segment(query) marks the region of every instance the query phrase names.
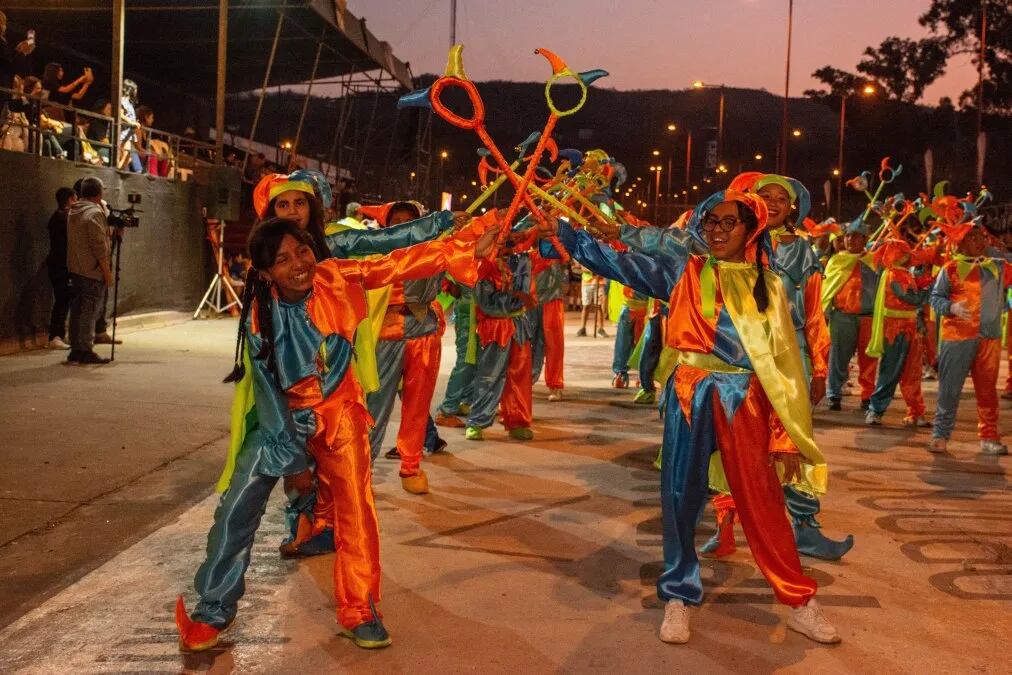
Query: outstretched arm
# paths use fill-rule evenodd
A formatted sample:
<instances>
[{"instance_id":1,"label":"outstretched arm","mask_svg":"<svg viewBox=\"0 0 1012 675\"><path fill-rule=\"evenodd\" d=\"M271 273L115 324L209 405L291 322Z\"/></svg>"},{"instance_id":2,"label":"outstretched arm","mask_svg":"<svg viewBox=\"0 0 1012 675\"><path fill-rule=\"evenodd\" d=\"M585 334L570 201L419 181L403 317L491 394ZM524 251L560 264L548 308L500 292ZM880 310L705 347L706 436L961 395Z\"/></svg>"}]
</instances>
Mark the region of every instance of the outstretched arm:
<instances>
[{"instance_id":1,"label":"outstretched arm","mask_svg":"<svg viewBox=\"0 0 1012 675\"><path fill-rule=\"evenodd\" d=\"M662 254L677 258L686 256L690 253L688 244L690 236L686 230L648 226L637 227L629 225L623 225L620 230L620 241L636 251L649 255Z\"/></svg>"},{"instance_id":2,"label":"outstretched arm","mask_svg":"<svg viewBox=\"0 0 1012 675\"><path fill-rule=\"evenodd\" d=\"M352 256L385 255L397 250L432 240L454 226L454 214L449 211L439 211L415 220L375 230L361 230L349 229L327 236L327 243L334 257L347 258Z\"/></svg>"},{"instance_id":3,"label":"outstretched arm","mask_svg":"<svg viewBox=\"0 0 1012 675\"><path fill-rule=\"evenodd\" d=\"M595 240L587 231L574 229L567 221L559 221L558 236L563 245L580 264L596 274L619 282L643 294L663 300L669 299L675 284L683 273L689 253L676 257L660 254L651 256L634 251L620 252ZM541 254L547 257L552 257L546 248L543 241Z\"/></svg>"}]
</instances>

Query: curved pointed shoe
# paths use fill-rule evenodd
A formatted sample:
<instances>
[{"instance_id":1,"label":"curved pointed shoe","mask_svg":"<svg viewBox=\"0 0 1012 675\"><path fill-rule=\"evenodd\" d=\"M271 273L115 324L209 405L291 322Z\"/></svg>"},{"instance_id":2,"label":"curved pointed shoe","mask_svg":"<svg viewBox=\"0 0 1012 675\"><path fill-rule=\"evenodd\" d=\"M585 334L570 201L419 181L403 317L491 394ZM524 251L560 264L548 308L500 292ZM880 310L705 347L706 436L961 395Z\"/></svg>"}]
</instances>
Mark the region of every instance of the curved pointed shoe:
<instances>
[{"instance_id":1,"label":"curved pointed shoe","mask_svg":"<svg viewBox=\"0 0 1012 675\"><path fill-rule=\"evenodd\" d=\"M429 493L429 487L427 477L424 471L419 469L418 473L414 475L401 477L402 487L405 491L412 494L421 495Z\"/></svg>"},{"instance_id":2,"label":"curved pointed shoe","mask_svg":"<svg viewBox=\"0 0 1012 675\"><path fill-rule=\"evenodd\" d=\"M313 535L313 529L311 520L307 514L300 512L294 525L292 535L285 539L279 547L279 551L282 557L294 557L299 555L298 548L301 544L309 540Z\"/></svg>"},{"instance_id":3,"label":"curved pointed shoe","mask_svg":"<svg viewBox=\"0 0 1012 675\"><path fill-rule=\"evenodd\" d=\"M465 422L455 415L447 415L443 413L437 413L434 419L435 425L443 427L454 428L463 428L466 426Z\"/></svg>"},{"instance_id":4,"label":"curved pointed shoe","mask_svg":"<svg viewBox=\"0 0 1012 675\"><path fill-rule=\"evenodd\" d=\"M652 464L653 468L658 471L662 471L663 465L663 449L659 448L655 459Z\"/></svg>"},{"instance_id":5,"label":"curved pointed shoe","mask_svg":"<svg viewBox=\"0 0 1012 675\"><path fill-rule=\"evenodd\" d=\"M732 554L736 551L736 545L734 537L734 512L732 510L718 520L718 528L716 533L705 543L700 548L700 553L709 558L719 558L728 556Z\"/></svg>"},{"instance_id":6,"label":"curved pointed shoe","mask_svg":"<svg viewBox=\"0 0 1012 675\"><path fill-rule=\"evenodd\" d=\"M472 441L479 441L483 440L483 432L482 427L470 426L465 429L465 439Z\"/></svg>"},{"instance_id":7,"label":"curved pointed shoe","mask_svg":"<svg viewBox=\"0 0 1012 675\"><path fill-rule=\"evenodd\" d=\"M642 405L652 405L656 403L656 395L654 391L648 391L641 388L634 397L634 403Z\"/></svg>"},{"instance_id":8,"label":"curved pointed shoe","mask_svg":"<svg viewBox=\"0 0 1012 675\"><path fill-rule=\"evenodd\" d=\"M187 652L199 652L214 648L219 642L219 636L222 631L208 624L191 620L187 613L183 597L179 595L175 608L175 621L179 635L179 650Z\"/></svg>"},{"instance_id":9,"label":"curved pointed shoe","mask_svg":"<svg viewBox=\"0 0 1012 675\"><path fill-rule=\"evenodd\" d=\"M533 431L528 427L519 427L508 430L508 435L510 439L521 441L528 441L533 440L534 436Z\"/></svg>"},{"instance_id":10,"label":"curved pointed shoe","mask_svg":"<svg viewBox=\"0 0 1012 675\"><path fill-rule=\"evenodd\" d=\"M843 541L837 541L830 539L823 535L820 528L816 526L795 524L794 529L798 552L804 555L824 560L834 561L842 558L853 547L854 541L853 535L848 535Z\"/></svg>"}]
</instances>

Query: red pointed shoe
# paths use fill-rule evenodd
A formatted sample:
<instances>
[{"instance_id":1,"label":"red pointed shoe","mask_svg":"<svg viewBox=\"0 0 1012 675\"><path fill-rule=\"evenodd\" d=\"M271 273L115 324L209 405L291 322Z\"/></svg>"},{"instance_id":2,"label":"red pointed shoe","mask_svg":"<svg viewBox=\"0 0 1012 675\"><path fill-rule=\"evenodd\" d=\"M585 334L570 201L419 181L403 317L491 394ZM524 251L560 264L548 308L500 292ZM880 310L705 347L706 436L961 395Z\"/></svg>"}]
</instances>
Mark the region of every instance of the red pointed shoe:
<instances>
[{"instance_id":1,"label":"red pointed shoe","mask_svg":"<svg viewBox=\"0 0 1012 675\"><path fill-rule=\"evenodd\" d=\"M181 594L177 599L175 610L175 622L180 635L179 644L180 651L191 652L202 652L218 645L220 630L208 624L191 620L187 613L183 598Z\"/></svg>"},{"instance_id":2,"label":"red pointed shoe","mask_svg":"<svg viewBox=\"0 0 1012 675\"><path fill-rule=\"evenodd\" d=\"M718 529L712 538L699 548L704 557L713 558L721 558L733 554L736 550L736 545L734 537L734 528L735 514L734 510L721 510L723 513L718 513Z\"/></svg>"}]
</instances>

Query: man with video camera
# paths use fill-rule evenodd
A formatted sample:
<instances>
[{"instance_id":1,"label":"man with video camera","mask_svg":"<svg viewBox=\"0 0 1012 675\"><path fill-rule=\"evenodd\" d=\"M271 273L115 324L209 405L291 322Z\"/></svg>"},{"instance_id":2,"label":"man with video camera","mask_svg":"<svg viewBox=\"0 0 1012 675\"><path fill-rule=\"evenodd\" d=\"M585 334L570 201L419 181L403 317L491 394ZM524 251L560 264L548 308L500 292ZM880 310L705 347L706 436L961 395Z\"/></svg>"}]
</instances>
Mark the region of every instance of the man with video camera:
<instances>
[{"instance_id":1,"label":"man with video camera","mask_svg":"<svg viewBox=\"0 0 1012 675\"><path fill-rule=\"evenodd\" d=\"M81 180L80 199L71 206L68 212L67 239L67 265L71 281L70 331L71 350L67 359L68 364L107 364L111 360L94 353L95 325L103 306L106 289L113 285L114 280L110 264L111 243L106 213L102 206L103 184L98 177L89 177Z\"/></svg>"}]
</instances>

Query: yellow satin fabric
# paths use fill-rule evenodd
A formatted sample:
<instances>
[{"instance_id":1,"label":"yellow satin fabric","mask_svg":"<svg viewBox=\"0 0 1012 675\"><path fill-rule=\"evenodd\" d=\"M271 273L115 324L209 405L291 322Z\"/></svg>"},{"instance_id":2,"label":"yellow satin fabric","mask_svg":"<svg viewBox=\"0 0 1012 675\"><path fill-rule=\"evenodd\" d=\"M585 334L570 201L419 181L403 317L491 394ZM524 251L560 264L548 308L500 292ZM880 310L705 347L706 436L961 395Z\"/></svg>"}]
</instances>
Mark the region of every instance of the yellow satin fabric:
<instances>
[{"instance_id":1,"label":"yellow satin fabric","mask_svg":"<svg viewBox=\"0 0 1012 675\"><path fill-rule=\"evenodd\" d=\"M800 350L796 340L785 294L778 276L769 270L763 271L770 304L765 314L760 314L752 294L758 271L753 263L717 262L718 277L724 304L753 366L753 370L789 437L805 460L802 479L794 484L796 488L810 494L824 494L827 488L828 470L825 459L815 442L809 396ZM714 459L720 467L717 452L711 461L711 479L714 475Z\"/></svg>"}]
</instances>

